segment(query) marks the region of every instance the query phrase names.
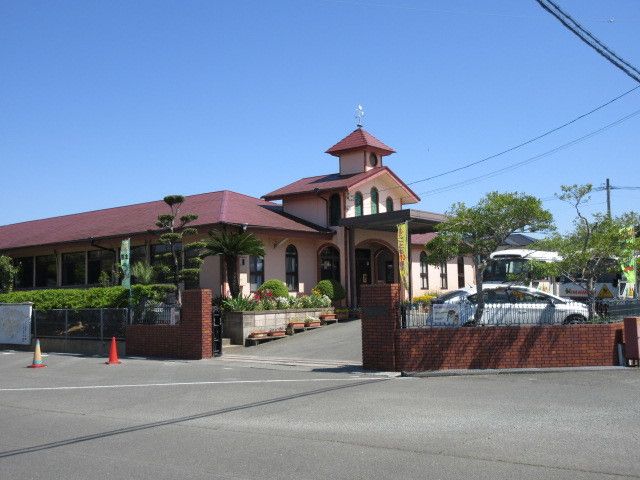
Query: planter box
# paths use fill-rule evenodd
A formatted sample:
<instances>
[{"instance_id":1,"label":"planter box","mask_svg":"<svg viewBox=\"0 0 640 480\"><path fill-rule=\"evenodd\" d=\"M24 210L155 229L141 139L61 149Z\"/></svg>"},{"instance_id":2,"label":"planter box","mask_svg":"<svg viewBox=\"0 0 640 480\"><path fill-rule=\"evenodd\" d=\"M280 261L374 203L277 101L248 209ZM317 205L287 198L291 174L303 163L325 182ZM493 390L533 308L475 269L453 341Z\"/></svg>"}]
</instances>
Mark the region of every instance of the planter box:
<instances>
[{"instance_id":1,"label":"planter box","mask_svg":"<svg viewBox=\"0 0 640 480\"><path fill-rule=\"evenodd\" d=\"M237 312L225 312L223 315L223 337L229 337L231 344L244 345L247 338L252 331L261 330L284 330L290 322L304 322L307 317L318 317L323 314L328 313L333 313L333 307L325 308L298 309L282 310L257 311Z\"/></svg>"}]
</instances>

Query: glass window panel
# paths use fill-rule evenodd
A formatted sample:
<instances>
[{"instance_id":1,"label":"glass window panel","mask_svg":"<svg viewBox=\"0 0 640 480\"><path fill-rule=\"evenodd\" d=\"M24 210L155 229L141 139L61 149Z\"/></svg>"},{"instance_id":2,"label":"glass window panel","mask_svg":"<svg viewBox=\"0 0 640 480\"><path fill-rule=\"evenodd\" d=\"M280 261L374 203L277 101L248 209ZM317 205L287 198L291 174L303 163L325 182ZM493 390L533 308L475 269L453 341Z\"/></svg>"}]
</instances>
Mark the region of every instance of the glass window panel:
<instances>
[{"instance_id":1,"label":"glass window panel","mask_svg":"<svg viewBox=\"0 0 640 480\"><path fill-rule=\"evenodd\" d=\"M330 196L329 211L329 225L334 226L338 225L341 217L341 206L340 197L337 193Z\"/></svg>"},{"instance_id":2,"label":"glass window panel","mask_svg":"<svg viewBox=\"0 0 640 480\"><path fill-rule=\"evenodd\" d=\"M371 214L377 214L378 212L378 206L379 198L378 191L375 187L371 189Z\"/></svg>"},{"instance_id":3,"label":"glass window panel","mask_svg":"<svg viewBox=\"0 0 640 480\"><path fill-rule=\"evenodd\" d=\"M363 197L361 193L360 192L356 192L354 201L355 205L355 216L362 216L363 214Z\"/></svg>"},{"instance_id":4,"label":"glass window panel","mask_svg":"<svg viewBox=\"0 0 640 480\"><path fill-rule=\"evenodd\" d=\"M250 288L252 292L257 291L260 286L264 283L264 258L256 256L249 256L250 276Z\"/></svg>"},{"instance_id":5,"label":"glass window panel","mask_svg":"<svg viewBox=\"0 0 640 480\"><path fill-rule=\"evenodd\" d=\"M334 247L330 246L323 249L320 254L320 276L321 280L329 279L333 279L340 282L340 258L339 251Z\"/></svg>"},{"instance_id":6,"label":"glass window panel","mask_svg":"<svg viewBox=\"0 0 640 480\"><path fill-rule=\"evenodd\" d=\"M95 284L99 283L101 273L106 272L112 278L115 260L115 252L106 250L95 250L87 252L87 266L88 284Z\"/></svg>"},{"instance_id":7,"label":"glass window panel","mask_svg":"<svg viewBox=\"0 0 640 480\"><path fill-rule=\"evenodd\" d=\"M292 245L289 245L286 250L285 264L286 274L286 283L289 291L298 291L298 255L296 247Z\"/></svg>"},{"instance_id":8,"label":"glass window panel","mask_svg":"<svg viewBox=\"0 0 640 480\"><path fill-rule=\"evenodd\" d=\"M18 289L33 288L33 279L34 257L21 257L13 259L13 264L18 268L18 272L14 279L14 288Z\"/></svg>"},{"instance_id":9,"label":"glass window panel","mask_svg":"<svg viewBox=\"0 0 640 480\"><path fill-rule=\"evenodd\" d=\"M62 254L62 286L84 285L85 283L86 252L77 252L73 253L66 253Z\"/></svg>"},{"instance_id":10,"label":"glass window panel","mask_svg":"<svg viewBox=\"0 0 640 480\"><path fill-rule=\"evenodd\" d=\"M36 256L36 287L57 287L57 259L55 255Z\"/></svg>"}]
</instances>

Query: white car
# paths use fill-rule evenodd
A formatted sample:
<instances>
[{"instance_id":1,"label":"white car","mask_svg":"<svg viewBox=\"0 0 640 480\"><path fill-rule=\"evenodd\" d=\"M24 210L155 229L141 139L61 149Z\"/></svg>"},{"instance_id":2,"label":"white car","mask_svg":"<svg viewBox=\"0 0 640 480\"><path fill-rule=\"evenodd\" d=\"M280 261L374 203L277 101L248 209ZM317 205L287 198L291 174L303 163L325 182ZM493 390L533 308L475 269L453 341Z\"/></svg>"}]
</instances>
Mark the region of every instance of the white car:
<instances>
[{"instance_id":1,"label":"white car","mask_svg":"<svg viewBox=\"0 0 640 480\"><path fill-rule=\"evenodd\" d=\"M586 305L553 295L543 291L523 286L498 284L483 285L483 292L485 304L484 312L480 324L485 325L549 324L559 324L582 323L588 319L588 309ZM431 304L432 309L427 320L427 325L438 326L450 326L463 325L473 320L477 305L477 294L475 288L466 288L449 292L433 300Z\"/></svg>"}]
</instances>

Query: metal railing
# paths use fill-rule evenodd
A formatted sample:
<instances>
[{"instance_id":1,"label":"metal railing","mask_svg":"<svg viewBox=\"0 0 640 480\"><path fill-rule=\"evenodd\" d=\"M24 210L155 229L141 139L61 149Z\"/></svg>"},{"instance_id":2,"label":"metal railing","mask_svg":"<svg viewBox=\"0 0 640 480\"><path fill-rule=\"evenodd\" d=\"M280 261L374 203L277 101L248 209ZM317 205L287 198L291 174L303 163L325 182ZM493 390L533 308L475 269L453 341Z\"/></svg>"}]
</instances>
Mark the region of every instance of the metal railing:
<instances>
[{"instance_id":1,"label":"metal railing","mask_svg":"<svg viewBox=\"0 0 640 480\"><path fill-rule=\"evenodd\" d=\"M150 305L149 304L136 307L130 308L129 323L132 324L159 325L176 325L180 323L180 308L176 305L168 305L164 304L158 305Z\"/></svg>"},{"instance_id":2,"label":"metal railing","mask_svg":"<svg viewBox=\"0 0 640 480\"><path fill-rule=\"evenodd\" d=\"M434 304L428 307L417 307L413 305L402 305L400 309L400 322L401 328L416 328L480 326L537 325L596 323L612 323L622 321L625 316L640 316L640 300L625 300L623 301L602 301L597 303L595 316L589 321L589 313L587 305L578 302L560 303L501 303L486 304L484 310L481 321L477 324L473 321L477 306L467 301L455 303Z\"/></svg>"},{"instance_id":3,"label":"metal railing","mask_svg":"<svg viewBox=\"0 0 640 480\"><path fill-rule=\"evenodd\" d=\"M102 340L109 339L114 336L118 338L124 338L126 326L128 322L128 308L111 308L107 309L75 309L33 310L32 333L34 338L49 338L93 340Z\"/></svg>"},{"instance_id":4,"label":"metal railing","mask_svg":"<svg viewBox=\"0 0 640 480\"><path fill-rule=\"evenodd\" d=\"M126 325L139 324L154 325L158 324L175 325L180 323L180 308L173 305L147 305L133 308L71 309L34 310L31 327L33 338L58 338L68 340L107 340L114 336L119 339L125 339Z\"/></svg>"}]
</instances>

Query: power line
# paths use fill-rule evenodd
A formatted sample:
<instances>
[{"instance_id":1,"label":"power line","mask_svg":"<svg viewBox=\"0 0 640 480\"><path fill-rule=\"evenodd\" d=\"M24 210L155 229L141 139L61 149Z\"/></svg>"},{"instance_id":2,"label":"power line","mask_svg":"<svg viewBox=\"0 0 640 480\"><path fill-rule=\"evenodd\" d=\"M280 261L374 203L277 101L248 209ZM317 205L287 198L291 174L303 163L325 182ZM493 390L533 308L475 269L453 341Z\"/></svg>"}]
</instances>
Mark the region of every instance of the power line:
<instances>
[{"instance_id":1,"label":"power line","mask_svg":"<svg viewBox=\"0 0 640 480\"><path fill-rule=\"evenodd\" d=\"M521 148L545 137L562 129L600 110L639 89L640 89L640 84L630 89L600 105L566 122L519 144L508 148L504 150L481 159L437 174L407 183L407 185L412 185L435 179L453 173L466 169L493 159ZM399 185L379 191L381 192L393 190L400 187Z\"/></svg>"},{"instance_id":2,"label":"power line","mask_svg":"<svg viewBox=\"0 0 640 480\"><path fill-rule=\"evenodd\" d=\"M579 143L622 123L640 114L640 109L639 109L617 120L578 138L542 153L499 169L472 178L435 189L418 193L421 195L430 196L438 193L442 193L457 188L475 183L480 180L486 179L520 167L550 155Z\"/></svg>"},{"instance_id":3,"label":"power line","mask_svg":"<svg viewBox=\"0 0 640 480\"><path fill-rule=\"evenodd\" d=\"M637 82L640 82L640 70L639 70L614 52L590 32L579 24L578 22L551 0L536 0L539 5L558 20L582 41L593 49L615 66Z\"/></svg>"}]
</instances>

